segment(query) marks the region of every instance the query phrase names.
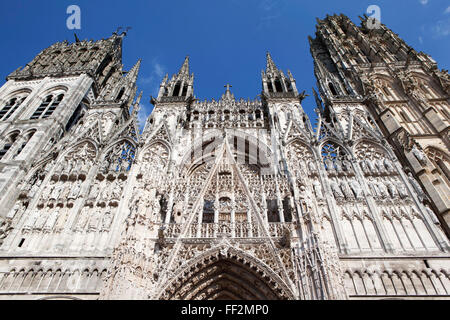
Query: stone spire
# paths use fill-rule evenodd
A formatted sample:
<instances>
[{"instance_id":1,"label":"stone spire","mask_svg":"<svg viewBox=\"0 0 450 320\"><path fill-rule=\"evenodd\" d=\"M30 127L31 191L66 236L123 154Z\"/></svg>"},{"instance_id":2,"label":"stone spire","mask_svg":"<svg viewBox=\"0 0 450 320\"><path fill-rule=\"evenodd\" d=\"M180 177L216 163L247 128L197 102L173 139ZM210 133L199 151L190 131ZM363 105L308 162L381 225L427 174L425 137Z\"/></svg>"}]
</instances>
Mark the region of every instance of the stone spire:
<instances>
[{"instance_id":1,"label":"stone spire","mask_svg":"<svg viewBox=\"0 0 450 320\"><path fill-rule=\"evenodd\" d=\"M178 73L179 76L185 76L189 77L190 72L189 65L189 56L186 56L183 64L181 68Z\"/></svg>"},{"instance_id":2,"label":"stone spire","mask_svg":"<svg viewBox=\"0 0 450 320\"><path fill-rule=\"evenodd\" d=\"M278 69L273 60L269 52L267 52L266 55L266 72L269 74L276 74L278 71Z\"/></svg>"},{"instance_id":3,"label":"stone spire","mask_svg":"<svg viewBox=\"0 0 450 320\"><path fill-rule=\"evenodd\" d=\"M127 80L131 81L134 83L136 82L139 72L142 60L143 59L139 59L138 61L133 67L127 74L126 76Z\"/></svg>"}]
</instances>

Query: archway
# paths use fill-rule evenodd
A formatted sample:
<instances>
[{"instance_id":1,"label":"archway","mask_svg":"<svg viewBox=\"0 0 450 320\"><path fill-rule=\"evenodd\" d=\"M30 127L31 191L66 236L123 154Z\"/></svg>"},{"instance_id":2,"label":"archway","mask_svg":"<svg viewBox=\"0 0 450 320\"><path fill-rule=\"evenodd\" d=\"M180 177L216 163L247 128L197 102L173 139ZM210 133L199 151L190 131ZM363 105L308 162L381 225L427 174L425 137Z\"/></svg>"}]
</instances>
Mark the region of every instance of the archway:
<instances>
[{"instance_id":1,"label":"archway","mask_svg":"<svg viewBox=\"0 0 450 320\"><path fill-rule=\"evenodd\" d=\"M227 250L218 250L213 253L203 255L200 259L197 258L190 262L179 274L172 279L159 299L170 300L285 300L294 299L293 294L280 278L267 266L260 261L239 252L232 247Z\"/></svg>"}]
</instances>

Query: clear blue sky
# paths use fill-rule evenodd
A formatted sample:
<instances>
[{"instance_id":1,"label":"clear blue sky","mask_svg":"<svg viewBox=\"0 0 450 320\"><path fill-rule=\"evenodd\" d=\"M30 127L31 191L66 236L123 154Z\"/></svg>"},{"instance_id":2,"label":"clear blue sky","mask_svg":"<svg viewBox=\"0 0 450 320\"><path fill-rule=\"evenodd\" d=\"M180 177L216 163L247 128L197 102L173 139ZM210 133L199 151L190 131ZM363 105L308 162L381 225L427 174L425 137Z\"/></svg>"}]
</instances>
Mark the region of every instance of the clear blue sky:
<instances>
[{"instance_id":1,"label":"clear blue sky","mask_svg":"<svg viewBox=\"0 0 450 320\"><path fill-rule=\"evenodd\" d=\"M142 119L152 111L148 96L156 94L163 75L176 73L187 54L191 56L191 71L195 73L195 94L200 99L219 98L227 82L233 85L232 91L236 97L255 98L261 91L260 71L265 67L265 52L270 51L277 65L283 70L290 69L297 81L297 87L310 93L315 81L307 36L315 33L316 17L323 18L328 14L344 13L359 25L358 15L362 15L369 5L376 4L381 8L381 21L417 50L427 52L437 61L440 68L450 69L450 2L446 0L420 0L346 1L326 0L322 1L280 0L181 0L173 1L59 0L16 0L12 1L0 1L0 35L2 44L0 52L0 75L3 79L16 68L29 62L43 49L55 42L65 40L73 41L73 31L66 28L66 10L69 5L75 4L81 7L81 30L76 31L80 39L97 39L109 37L118 26L132 26L124 44L123 61L127 70L141 57L143 61L138 86L144 93ZM312 116L314 107L314 98L308 97L304 102L304 109Z\"/></svg>"}]
</instances>

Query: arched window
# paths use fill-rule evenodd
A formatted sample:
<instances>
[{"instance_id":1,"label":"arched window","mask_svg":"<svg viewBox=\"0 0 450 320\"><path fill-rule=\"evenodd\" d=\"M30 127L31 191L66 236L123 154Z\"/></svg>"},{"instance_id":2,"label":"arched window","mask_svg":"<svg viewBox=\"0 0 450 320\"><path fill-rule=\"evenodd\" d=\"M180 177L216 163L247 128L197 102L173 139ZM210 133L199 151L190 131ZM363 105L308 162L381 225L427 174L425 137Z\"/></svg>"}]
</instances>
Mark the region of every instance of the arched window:
<instances>
[{"instance_id":1,"label":"arched window","mask_svg":"<svg viewBox=\"0 0 450 320\"><path fill-rule=\"evenodd\" d=\"M16 157L20 154L31 139L35 133L37 131L33 130L28 133L27 134L23 140L22 144L21 145L17 151L14 157Z\"/></svg>"},{"instance_id":2,"label":"arched window","mask_svg":"<svg viewBox=\"0 0 450 320\"><path fill-rule=\"evenodd\" d=\"M329 82L328 85L331 92L333 96L337 96L338 95L334 85L332 84L334 83Z\"/></svg>"},{"instance_id":3,"label":"arched window","mask_svg":"<svg viewBox=\"0 0 450 320\"><path fill-rule=\"evenodd\" d=\"M116 101L117 102L119 102L122 98L124 94L125 89L123 88L122 88L117 96Z\"/></svg>"},{"instance_id":4,"label":"arched window","mask_svg":"<svg viewBox=\"0 0 450 320\"><path fill-rule=\"evenodd\" d=\"M19 132L14 132L8 136L5 143L0 151L0 160L4 157L11 148L17 139Z\"/></svg>"},{"instance_id":5,"label":"arched window","mask_svg":"<svg viewBox=\"0 0 450 320\"><path fill-rule=\"evenodd\" d=\"M4 121L8 120L11 116L23 102L26 98L27 97L15 97L10 100L7 104L7 105L3 107L0 111L0 121Z\"/></svg>"},{"instance_id":6,"label":"arched window","mask_svg":"<svg viewBox=\"0 0 450 320\"><path fill-rule=\"evenodd\" d=\"M178 82L177 82L174 89L173 94L173 96L179 96L181 88L181 84Z\"/></svg>"},{"instance_id":7,"label":"arched window","mask_svg":"<svg viewBox=\"0 0 450 320\"><path fill-rule=\"evenodd\" d=\"M343 149L342 147L337 144L332 142L327 142L322 148L321 154L323 159L324 165L327 171L333 170L337 169L340 165L340 162L345 159L346 155L346 153Z\"/></svg>"},{"instance_id":8,"label":"arched window","mask_svg":"<svg viewBox=\"0 0 450 320\"><path fill-rule=\"evenodd\" d=\"M38 119L44 119L50 117L53 113L55 109L59 106L64 97L64 94L60 94L57 96L50 95L46 97L46 98L30 118L31 120Z\"/></svg>"},{"instance_id":9,"label":"arched window","mask_svg":"<svg viewBox=\"0 0 450 320\"><path fill-rule=\"evenodd\" d=\"M276 79L275 82L276 92L283 92L283 90L281 82L279 79Z\"/></svg>"},{"instance_id":10,"label":"arched window","mask_svg":"<svg viewBox=\"0 0 450 320\"><path fill-rule=\"evenodd\" d=\"M392 97L392 95L389 88L386 86L383 87L383 92L385 93L386 97Z\"/></svg>"}]
</instances>

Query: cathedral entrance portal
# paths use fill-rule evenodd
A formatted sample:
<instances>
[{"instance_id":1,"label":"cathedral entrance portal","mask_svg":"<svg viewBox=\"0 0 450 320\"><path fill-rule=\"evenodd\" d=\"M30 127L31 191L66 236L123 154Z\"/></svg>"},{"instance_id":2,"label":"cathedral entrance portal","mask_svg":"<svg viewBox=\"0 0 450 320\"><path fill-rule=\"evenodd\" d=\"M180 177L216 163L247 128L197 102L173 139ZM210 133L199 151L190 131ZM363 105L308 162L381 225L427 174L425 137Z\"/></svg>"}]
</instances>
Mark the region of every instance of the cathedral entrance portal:
<instances>
[{"instance_id":1,"label":"cathedral entrance portal","mask_svg":"<svg viewBox=\"0 0 450 320\"><path fill-rule=\"evenodd\" d=\"M251 261L236 254L232 248L228 252L223 252L224 250L217 251L216 254L205 256L200 260L191 261L166 288L164 294L159 298L170 300L283 300L292 299L291 294L278 279L268 273L266 266L253 264L257 261Z\"/></svg>"}]
</instances>

